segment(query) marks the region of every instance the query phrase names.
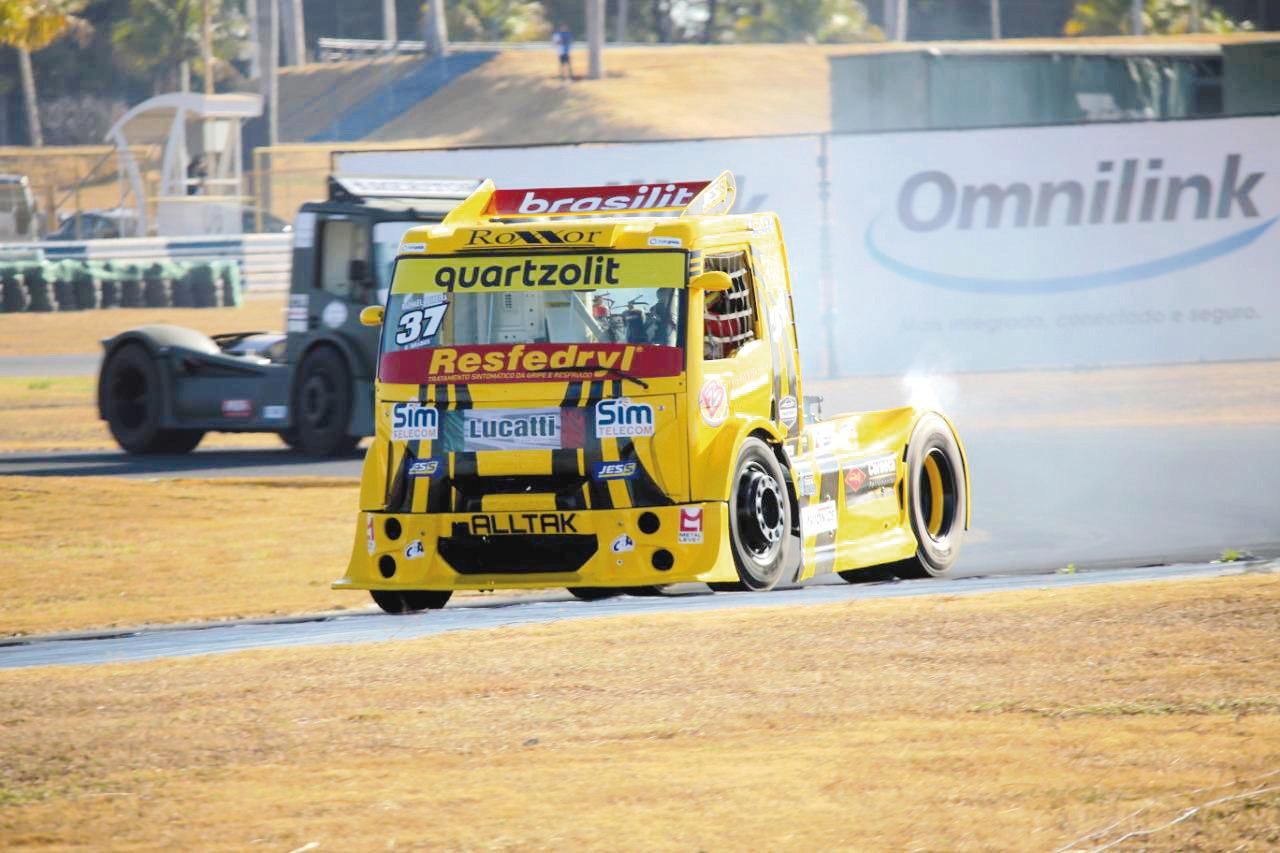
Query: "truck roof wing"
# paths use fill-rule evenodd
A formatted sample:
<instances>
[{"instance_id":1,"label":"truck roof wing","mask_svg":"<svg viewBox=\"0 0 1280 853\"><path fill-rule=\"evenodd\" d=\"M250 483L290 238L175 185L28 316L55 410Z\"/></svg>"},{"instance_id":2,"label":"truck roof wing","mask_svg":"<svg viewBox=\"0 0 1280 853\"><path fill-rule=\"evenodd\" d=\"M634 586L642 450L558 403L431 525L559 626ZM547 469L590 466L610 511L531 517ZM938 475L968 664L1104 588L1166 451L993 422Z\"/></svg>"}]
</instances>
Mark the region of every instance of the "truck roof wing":
<instances>
[{"instance_id":1,"label":"truck roof wing","mask_svg":"<svg viewBox=\"0 0 1280 853\"><path fill-rule=\"evenodd\" d=\"M519 220L565 217L625 216L640 214L673 213L682 216L724 214L731 210L736 194L736 186L732 173L725 171L713 180L599 186L498 189L490 179L485 181L445 219L445 224L460 224L465 222Z\"/></svg>"},{"instance_id":2,"label":"truck roof wing","mask_svg":"<svg viewBox=\"0 0 1280 853\"><path fill-rule=\"evenodd\" d=\"M482 184L482 180L475 178L433 177L425 178L374 176L347 176L331 175L328 180L329 200L334 201L346 201L358 203L366 199L436 199L455 200L468 199Z\"/></svg>"}]
</instances>

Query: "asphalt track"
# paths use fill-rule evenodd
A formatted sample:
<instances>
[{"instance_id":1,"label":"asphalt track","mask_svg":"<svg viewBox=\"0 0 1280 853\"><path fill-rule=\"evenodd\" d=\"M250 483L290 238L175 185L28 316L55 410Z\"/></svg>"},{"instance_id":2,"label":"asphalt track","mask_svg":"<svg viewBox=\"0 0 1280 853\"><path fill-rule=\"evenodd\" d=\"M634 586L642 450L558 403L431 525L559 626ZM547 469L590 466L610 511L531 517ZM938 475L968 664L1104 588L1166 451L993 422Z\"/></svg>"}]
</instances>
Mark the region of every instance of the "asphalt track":
<instances>
[{"instance_id":1,"label":"asphalt track","mask_svg":"<svg viewBox=\"0 0 1280 853\"><path fill-rule=\"evenodd\" d=\"M827 582L760 593L711 594L699 585L687 585L664 597L621 598L585 603L562 594L516 599L476 600L440 610L395 617L376 612L320 615L295 619L247 621L27 639L0 643L0 670L55 665L93 665L243 651L251 649L400 641L463 630L499 629L561 621L665 613L826 604L862 600L940 595L978 595L1011 590L1047 589L1139 581L1166 581L1280 571L1280 563L1194 564L1068 574L1026 575L851 585Z\"/></svg>"}]
</instances>

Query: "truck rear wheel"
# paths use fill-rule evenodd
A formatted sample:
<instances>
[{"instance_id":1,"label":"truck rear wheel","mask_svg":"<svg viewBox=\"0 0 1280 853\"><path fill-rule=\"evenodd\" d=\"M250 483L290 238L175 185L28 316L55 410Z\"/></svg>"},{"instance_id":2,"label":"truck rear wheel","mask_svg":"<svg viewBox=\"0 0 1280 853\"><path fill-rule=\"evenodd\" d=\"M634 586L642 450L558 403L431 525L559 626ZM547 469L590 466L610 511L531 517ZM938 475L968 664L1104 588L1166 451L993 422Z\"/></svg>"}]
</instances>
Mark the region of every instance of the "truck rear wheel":
<instances>
[{"instance_id":1,"label":"truck rear wheel","mask_svg":"<svg viewBox=\"0 0 1280 853\"><path fill-rule=\"evenodd\" d=\"M451 598L452 591L431 591L415 590L403 591L371 590L370 594L375 603L385 612L391 614L401 614L419 612L423 610L443 608Z\"/></svg>"},{"instance_id":2,"label":"truck rear wheel","mask_svg":"<svg viewBox=\"0 0 1280 853\"><path fill-rule=\"evenodd\" d=\"M768 445L755 437L746 438L739 452L731 488L729 510L731 547L740 581L746 589L761 591L771 589L780 581L788 564L792 538L790 534L791 507L789 494L780 464Z\"/></svg>"},{"instance_id":3,"label":"truck rear wheel","mask_svg":"<svg viewBox=\"0 0 1280 853\"><path fill-rule=\"evenodd\" d=\"M121 347L112 354L103 368L99 380L100 409L113 436L122 449L132 455L188 453L198 445L204 434L201 430L166 429L161 427L164 406L163 389L159 370L147 350L141 344L131 343Z\"/></svg>"},{"instance_id":4,"label":"truck rear wheel","mask_svg":"<svg viewBox=\"0 0 1280 853\"><path fill-rule=\"evenodd\" d=\"M947 576L957 560L967 515L965 469L958 443L948 424L936 414L927 414L916 425L908 445L907 458L907 493L909 516L918 544L916 556L887 567L903 579Z\"/></svg>"},{"instance_id":5,"label":"truck rear wheel","mask_svg":"<svg viewBox=\"0 0 1280 853\"><path fill-rule=\"evenodd\" d=\"M352 379L344 358L334 349L326 346L315 349L304 358L297 375L294 398L295 427L297 435L296 447L306 454L316 456L334 456L350 452L359 443L359 437L347 434L352 408Z\"/></svg>"}]
</instances>

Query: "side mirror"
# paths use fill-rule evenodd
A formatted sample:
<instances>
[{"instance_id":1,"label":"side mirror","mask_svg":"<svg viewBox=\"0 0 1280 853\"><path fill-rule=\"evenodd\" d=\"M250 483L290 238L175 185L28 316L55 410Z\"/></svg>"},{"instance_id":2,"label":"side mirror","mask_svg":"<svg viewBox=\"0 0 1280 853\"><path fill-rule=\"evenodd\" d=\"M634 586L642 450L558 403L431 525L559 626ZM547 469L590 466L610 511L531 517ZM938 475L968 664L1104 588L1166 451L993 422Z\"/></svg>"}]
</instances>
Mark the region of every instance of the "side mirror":
<instances>
[{"instance_id":1,"label":"side mirror","mask_svg":"<svg viewBox=\"0 0 1280 853\"><path fill-rule=\"evenodd\" d=\"M369 268L366 260L358 258L354 258L349 261L348 279L350 282L360 284L367 283L369 279Z\"/></svg>"},{"instance_id":2,"label":"side mirror","mask_svg":"<svg viewBox=\"0 0 1280 853\"><path fill-rule=\"evenodd\" d=\"M370 305L363 308L358 316L361 324L367 326L380 326L384 318L384 308L380 305Z\"/></svg>"},{"instance_id":3,"label":"side mirror","mask_svg":"<svg viewBox=\"0 0 1280 853\"><path fill-rule=\"evenodd\" d=\"M708 271L701 274L692 279L689 286L693 289L698 289L710 292L725 292L732 288L733 282L730 276L722 271Z\"/></svg>"}]
</instances>

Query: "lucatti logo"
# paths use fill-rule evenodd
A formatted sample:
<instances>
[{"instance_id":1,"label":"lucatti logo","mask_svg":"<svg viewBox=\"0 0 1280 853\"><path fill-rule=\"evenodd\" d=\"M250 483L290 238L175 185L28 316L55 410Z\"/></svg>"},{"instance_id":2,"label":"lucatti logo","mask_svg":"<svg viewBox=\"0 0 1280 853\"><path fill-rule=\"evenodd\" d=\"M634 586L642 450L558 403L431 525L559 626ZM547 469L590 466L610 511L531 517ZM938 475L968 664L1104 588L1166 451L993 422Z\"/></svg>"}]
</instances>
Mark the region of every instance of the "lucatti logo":
<instances>
[{"instance_id":1,"label":"lucatti logo","mask_svg":"<svg viewBox=\"0 0 1280 853\"><path fill-rule=\"evenodd\" d=\"M896 222L902 233L924 235L971 231L975 239L984 232L1005 232L1015 240L1031 240L1036 229L1051 229L1064 240L1090 226L1108 228L1171 223L1261 219L1255 195L1268 173L1248 170L1241 154L1227 154L1219 171L1187 174L1166 174L1163 157L1097 161L1093 176L1083 179L989 183L961 183L945 171L929 170L914 173L901 184L896 197ZM876 222L867 227L863 242L870 255L883 266L907 278L940 287L973 292L1041 293L1081 290L1142 280L1197 266L1251 244L1280 218L1273 217L1202 245L1102 271L1035 278L996 278L923 268L889 254L876 240Z\"/></svg>"}]
</instances>

